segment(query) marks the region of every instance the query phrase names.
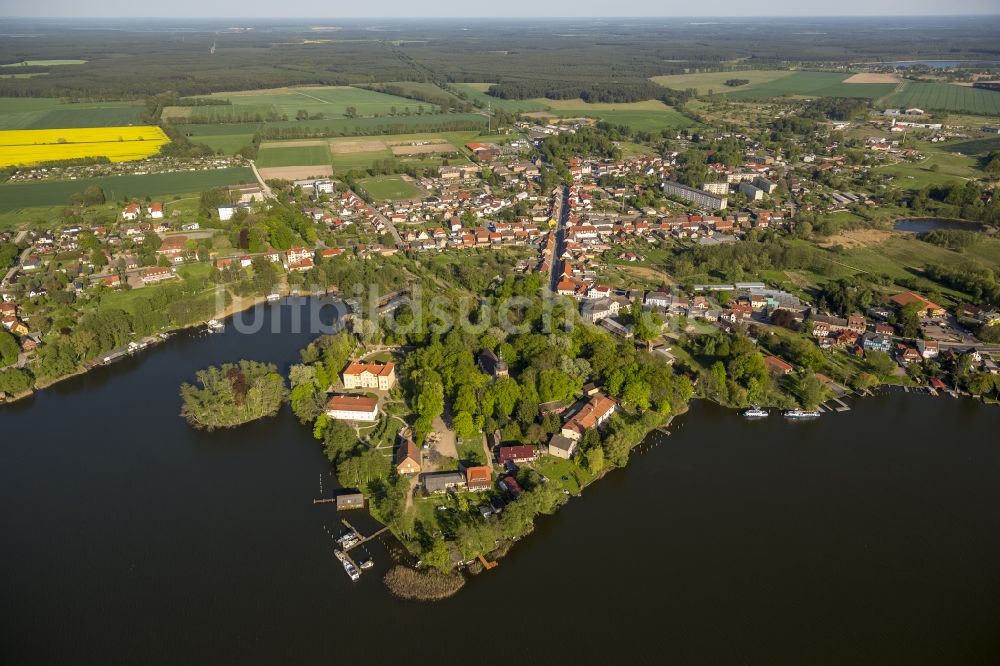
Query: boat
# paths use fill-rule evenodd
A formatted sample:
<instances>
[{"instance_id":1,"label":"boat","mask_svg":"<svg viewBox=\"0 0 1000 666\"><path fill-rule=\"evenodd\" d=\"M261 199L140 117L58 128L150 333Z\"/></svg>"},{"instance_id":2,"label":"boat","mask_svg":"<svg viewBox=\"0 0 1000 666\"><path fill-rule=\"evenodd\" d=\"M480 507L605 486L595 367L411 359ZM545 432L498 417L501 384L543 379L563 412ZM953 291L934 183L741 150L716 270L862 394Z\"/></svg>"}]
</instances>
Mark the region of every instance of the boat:
<instances>
[{"instance_id":1,"label":"boat","mask_svg":"<svg viewBox=\"0 0 1000 666\"><path fill-rule=\"evenodd\" d=\"M357 581L360 577L360 573L356 567L352 563L345 553L338 549L334 552L339 561L340 560L347 574L353 581Z\"/></svg>"},{"instance_id":2,"label":"boat","mask_svg":"<svg viewBox=\"0 0 1000 666\"><path fill-rule=\"evenodd\" d=\"M743 411L741 415L747 418L763 418L769 416L769 411L767 410L756 407L754 407Z\"/></svg>"},{"instance_id":3,"label":"boat","mask_svg":"<svg viewBox=\"0 0 1000 666\"><path fill-rule=\"evenodd\" d=\"M367 559L359 564L360 568L363 570L369 569L373 567L374 563L372 559Z\"/></svg>"},{"instance_id":4,"label":"boat","mask_svg":"<svg viewBox=\"0 0 1000 666\"><path fill-rule=\"evenodd\" d=\"M224 325L219 321L215 319L210 319L206 324L208 329L213 332L219 332L224 330Z\"/></svg>"},{"instance_id":5,"label":"boat","mask_svg":"<svg viewBox=\"0 0 1000 666\"><path fill-rule=\"evenodd\" d=\"M278 301L281 297L280 294L276 293L272 293L267 295L266 300L269 302L274 302Z\"/></svg>"},{"instance_id":6,"label":"boat","mask_svg":"<svg viewBox=\"0 0 1000 666\"><path fill-rule=\"evenodd\" d=\"M785 412L784 415L787 418L796 419L817 418L821 415L819 411L813 410L792 409Z\"/></svg>"}]
</instances>

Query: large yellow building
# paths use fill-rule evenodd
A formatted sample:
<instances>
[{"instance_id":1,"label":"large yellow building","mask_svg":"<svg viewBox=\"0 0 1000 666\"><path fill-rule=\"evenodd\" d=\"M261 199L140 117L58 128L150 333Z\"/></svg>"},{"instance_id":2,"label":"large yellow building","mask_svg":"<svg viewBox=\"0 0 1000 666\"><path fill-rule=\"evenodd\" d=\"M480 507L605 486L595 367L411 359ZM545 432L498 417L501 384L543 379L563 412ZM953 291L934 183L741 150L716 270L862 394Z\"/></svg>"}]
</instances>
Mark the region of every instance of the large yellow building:
<instances>
[{"instance_id":1,"label":"large yellow building","mask_svg":"<svg viewBox=\"0 0 1000 666\"><path fill-rule=\"evenodd\" d=\"M352 361L342 373L342 379L345 389L351 389L370 388L385 391L389 390L396 384L396 376L393 363L367 363Z\"/></svg>"}]
</instances>

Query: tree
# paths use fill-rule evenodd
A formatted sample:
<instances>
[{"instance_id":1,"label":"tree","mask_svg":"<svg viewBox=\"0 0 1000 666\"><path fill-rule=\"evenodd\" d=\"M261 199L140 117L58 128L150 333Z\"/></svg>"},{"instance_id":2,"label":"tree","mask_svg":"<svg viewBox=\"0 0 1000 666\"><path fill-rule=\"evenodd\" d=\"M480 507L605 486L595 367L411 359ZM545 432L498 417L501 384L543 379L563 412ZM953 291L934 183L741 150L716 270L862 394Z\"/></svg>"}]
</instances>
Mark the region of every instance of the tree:
<instances>
[{"instance_id":1,"label":"tree","mask_svg":"<svg viewBox=\"0 0 1000 666\"><path fill-rule=\"evenodd\" d=\"M16 340L13 335L0 328L0 366L8 366L14 364L18 358L20 350Z\"/></svg>"},{"instance_id":2,"label":"tree","mask_svg":"<svg viewBox=\"0 0 1000 666\"><path fill-rule=\"evenodd\" d=\"M334 419L330 419L324 433L324 452L330 462L336 464L348 457L355 447L358 440L354 430L342 421Z\"/></svg>"},{"instance_id":3,"label":"tree","mask_svg":"<svg viewBox=\"0 0 1000 666\"><path fill-rule=\"evenodd\" d=\"M472 416L468 411L461 411L454 416L452 425L458 436L464 438L471 438L476 434L477 430L476 425Z\"/></svg>"},{"instance_id":4,"label":"tree","mask_svg":"<svg viewBox=\"0 0 1000 666\"><path fill-rule=\"evenodd\" d=\"M183 383L180 390L183 405L181 414L195 427L209 429L234 427L265 416L272 416L277 413L286 396L284 381L274 365L243 360L238 363L213 366L197 372L196 376L199 386Z\"/></svg>"}]
</instances>

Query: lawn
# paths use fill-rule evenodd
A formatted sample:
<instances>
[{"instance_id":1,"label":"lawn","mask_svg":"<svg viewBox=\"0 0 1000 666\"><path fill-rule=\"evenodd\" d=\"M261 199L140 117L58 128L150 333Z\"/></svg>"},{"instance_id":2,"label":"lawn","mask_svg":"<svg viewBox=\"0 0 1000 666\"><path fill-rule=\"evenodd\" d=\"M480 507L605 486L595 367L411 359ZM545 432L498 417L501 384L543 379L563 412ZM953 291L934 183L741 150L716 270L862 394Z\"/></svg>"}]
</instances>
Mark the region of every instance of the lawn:
<instances>
[{"instance_id":1,"label":"lawn","mask_svg":"<svg viewBox=\"0 0 1000 666\"><path fill-rule=\"evenodd\" d=\"M477 465L486 465L490 463L486 458L482 442L482 434L480 433L475 436L470 438L463 438L459 437L457 440L457 449L460 461L467 462Z\"/></svg>"},{"instance_id":2,"label":"lawn","mask_svg":"<svg viewBox=\"0 0 1000 666\"><path fill-rule=\"evenodd\" d=\"M904 108L916 107L926 110L941 110L995 116L1000 116L1000 92L942 83L908 81L903 83L898 90L881 101L885 106Z\"/></svg>"},{"instance_id":3,"label":"lawn","mask_svg":"<svg viewBox=\"0 0 1000 666\"><path fill-rule=\"evenodd\" d=\"M588 103L580 99L564 100L539 100L545 103L553 114L562 117L591 117L618 125L626 125L637 131L658 132L664 129L689 127L698 124L673 108L657 100L629 103Z\"/></svg>"},{"instance_id":4,"label":"lawn","mask_svg":"<svg viewBox=\"0 0 1000 666\"><path fill-rule=\"evenodd\" d=\"M896 84L860 83L842 83L853 74L830 72L796 71L788 75L758 84L752 84L732 92L724 92L725 96L731 99L744 100L767 99L777 97L857 97L876 99L888 95L894 91Z\"/></svg>"},{"instance_id":5,"label":"lawn","mask_svg":"<svg viewBox=\"0 0 1000 666\"><path fill-rule=\"evenodd\" d=\"M544 111L547 107L546 101L532 100L511 100L496 98L485 93L492 84L488 83L456 83L451 86L464 93L469 101L478 101L484 106L489 105L497 109L501 109L512 113L523 112Z\"/></svg>"},{"instance_id":6,"label":"lawn","mask_svg":"<svg viewBox=\"0 0 1000 666\"><path fill-rule=\"evenodd\" d=\"M256 161L259 167L275 167L330 164L331 159L329 149L324 143L320 145L300 146L278 146L261 148Z\"/></svg>"},{"instance_id":7,"label":"lawn","mask_svg":"<svg viewBox=\"0 0 1000 666\"><path fill-rule=\"evenodd\" d=\"M358 184L375 200L394 200L409 199L418 196L419 192L416 187L399 176L378 176L359 180Z\"/></svg>"},{"instance_id":8,"label":"lawn","mask_svg":"<svg viewBox=\"0 0 1000 666\"><path fill-rule=\"evenodd\" d=\"M593 481L593 476L585 470L578 466L572 461L544 454L534 465L535 469L555 484L573 494L579 494L584 487Z\"/></svg>"},{"instance_id":9,"label":"lawn","mask_svg":"<svg viewBox=\"0 0 1000 666\"><path fill-rule=\"evenodd\" d=\"M699 95L706 95L710 92L717 93L747 89L751 86L768 83L793 74L792 70L745 70L747 71L708 72L652 77L652 81L662 86L677 90L695 89ZM726 86L724 82L731 79L745 79L750 83L737 87Z\"/></svg>"},{"instance_id":10,"label":"lawn","mask_svg":"<svg viewBox=\"0 0 1000 666\"><path fill-rule=\"evenodd\" d=\"M0 185L0 213L24 208L65 205L73 194L80 192L93 184L103 188L108 201L134 197L163 197L202 191L225 185L256 182L250 168L238 167L234 168L156 174L112 176L72 180L6 184Z\"/></svg>"},{"instance_id":11,"label":"lawn","mask_svg":"<svg viewBox=\"0 0 1000 666\"><path fill-rule=\"evenodd\" d=\"M45 129L137 125L141 124L141 114L143 110L141 106L126 102L65 103L56 98L0 98L0 130L29 129Z\"/></svg>"},{"instance_id":12,"label":"lawn","mask_svg":"<svg viewBox=\"0 0 1000 666\"><path fill-rule=\"evenodd\" d=\"M926 159L916 163L902 162L898 164L876 168L877 172L893 175L896 179L895 184L906 189L917 190L929 185L933 186L976 177L978 173L975 167L975 159L964 155L942 151L936 148L920 148L926 153ZM936 166L936 171L931 168Z\"/></svg>"}]
</instances>

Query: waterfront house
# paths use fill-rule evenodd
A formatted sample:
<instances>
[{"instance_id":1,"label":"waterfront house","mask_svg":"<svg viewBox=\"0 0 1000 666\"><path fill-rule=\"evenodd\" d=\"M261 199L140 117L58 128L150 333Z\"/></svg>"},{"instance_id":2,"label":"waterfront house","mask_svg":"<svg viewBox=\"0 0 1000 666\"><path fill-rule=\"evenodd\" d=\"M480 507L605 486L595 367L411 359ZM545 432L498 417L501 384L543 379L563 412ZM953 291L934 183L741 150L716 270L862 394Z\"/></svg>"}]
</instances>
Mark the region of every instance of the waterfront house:
<instances>
[{"instance_id":1,"label":"waterfront house","mask_svg":"<svg viewBox=\"0 0 1000 666\"><path fill-rule=\"evenodd\" d=\"M389 391L396 383L396 376L393 362L381 363L376 362L368 363L353 360L342 373L342 379L345 389L352 390L362 388L368 388Z\"/></svg>"},{"instance_id":2,"label":"waterfront house","mask_svg":"<svg viewBox=\"0 0 1000 666\"><path fill-rule=\"evenodd\" d=\"M360 492L351 492L349 491L336 495L336 510L364 509L364 495Z\"/></svg>"},{"instance_id":3,"label":"waterfront house","mask_svg":"<svg viewBox=\"0 0 1000 666\"><path fill-rule=\"evenodd\" d=\"M791 364L773 355L769 355L764 358L764 364L769 372L776 375L786 375L793 372L794 368Z\"/></svg>"},{"instance_id":4,"label":"waterfront house","mask_svg":"<svg viewBox=\"0 0 1000 666\"><path fill-rule=\"evenodd\" d=\"M351 395L334 395L329 398L326 408L326 413L328 417L340 420L374 422L378 415L378 401L367 396Z\"/></svg>"},{"instance_id":5,"label":"waterfront house","mask_svg":"<svg viewBox=\"0 0 1000 666\"><path fill-rule=\"evenodd\" d=\"M511 499L516 499L524 492L518 481L512 476L505 476L499 478L497 483L501 490L507 493Z\"/></svg>"},{"instance_id":6,"label":"waterfront house","mask_svg":"<svg viewBox=\"0 0 1000 666\"><path fill-rule=\"evenodd\" d=\"M602 393L597 393L577 412L566 421L561 430L562 435L571 439L579 440L587 430L602 425L612 416L617 408L617 401Z\"/></svg>"},{"instance_id":7,"label":"waterfront house","mask_svg":"<svg viewBox=\"0 0 1000 666\"><path fill-rule=\"evenodd\" d=\"M549 455L565 459L571 459L577 450L577 440L565 436L559 433L554 433L548 443L547 450Z\"/></svg>"}]
</instances>

